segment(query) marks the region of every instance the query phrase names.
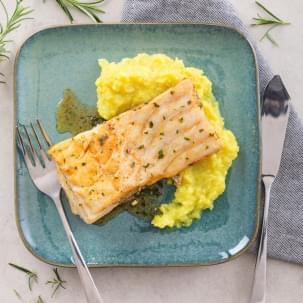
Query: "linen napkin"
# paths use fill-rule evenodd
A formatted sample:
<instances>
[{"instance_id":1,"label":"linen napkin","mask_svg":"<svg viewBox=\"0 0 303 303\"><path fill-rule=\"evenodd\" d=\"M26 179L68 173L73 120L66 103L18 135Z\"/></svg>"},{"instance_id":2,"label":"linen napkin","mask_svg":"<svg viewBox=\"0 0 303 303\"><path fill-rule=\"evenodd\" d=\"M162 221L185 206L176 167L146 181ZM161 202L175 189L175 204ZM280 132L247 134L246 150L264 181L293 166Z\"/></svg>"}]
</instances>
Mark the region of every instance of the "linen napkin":
<instances>
[{"instance_id":1,"label":"linen napkin","mask_svg":"<svg viewBox=\"0 0 303 303\"><path fill-rule=\"evenodd\" d=\"M269 256L279 259L303 264L303 152L303 125L296 112L291 108L285 143L279 173L273 185L270 205L268 239L268 252ZM231 26L239 30L250 40L247 28L240 19L232 5L226 0L126 0L122 17L122 22L157 22L170 23L177 22L190 22L213 23ZM269 80L273 77L273 73L255 45L259 63L260 89L262 95Z\"/></svg>"}]
</instances>

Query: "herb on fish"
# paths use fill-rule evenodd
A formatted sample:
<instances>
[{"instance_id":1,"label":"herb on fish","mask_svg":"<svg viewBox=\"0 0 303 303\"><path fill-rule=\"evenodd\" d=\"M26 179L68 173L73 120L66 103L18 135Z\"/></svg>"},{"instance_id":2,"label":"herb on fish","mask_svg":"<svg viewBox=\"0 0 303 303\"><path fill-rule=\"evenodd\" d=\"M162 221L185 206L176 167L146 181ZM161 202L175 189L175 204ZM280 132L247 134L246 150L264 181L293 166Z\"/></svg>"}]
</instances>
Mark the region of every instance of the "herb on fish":
<instances>
[{"instance_id":1,"label":"herb on fish","mask_svg":"<svg viewBox=\"0 0 303 303\"><path fill-rule=\"evenodd\" d=\"M190 138L186 137L184 137L184 140L189 141L190 141Z\"/></svg>"},{"instance_id":2,"label":"herb on fish","mask_svg":"<svg viewBox=\"0 0 303 303\"><path fill-rule=\"evenodd\" d=\"M34 272L23 267L12 263L9 263L9 265L16 269L25 273L28 277L28 285L30 292L32 289L32 285L35 281L37 284L38 280L38 275Z\"/></svg>"},{"instance_id":3,"label":"herb on fish","mask_svg":"<svg viewBox=\"0 0 303 303\"><path fill-rule=\"evenodd\" d=\"M184 119L182 116L179 120L180 124L181 123L185 120Z\"/></svg>"},{"instance_id":4,"label":"herb on fish","mask_svg":"<svg viewBox=\"0 0 303 303\"><path fill-rule=\"evenodd\" d=\"M174 95L175 92L172 90L170 92L171 95Z\"/></svg>"},{"instance_id":5,"label":"herb on fish","mask_svg":"<svg viewBox=\"0 0 303 303\"><path fill-rule=\"evenodd\" d=\"M179 129L177 129L176 132L177 135L179 133Z\"/></svg>"},{"instance_id":6,"label":"herb on fish","mask_svg":"<svg viewBox=\"0 0 303 303\"><path fill-rule=\"evenodd\" d=\"M104 135L99 138L99 142L101 146L104 145L105 141L109 138L108 137L107 135Z\"/></svg>"},{"instance_id":7,"label":"herb on fish","mask_svg":"<svg viewBox=\"0 0 303 303\"><path fill-rule=\"evenodd\" d=\"M138 148L139 150L144 149L144 145L140 145Z\"/></svg>"},{"instance_id":8,"label":"herb on fish","mask_svg":"<svg viewBox=\"0 0 303 303\"><path fill-rule=\"evenodd\" d=\"M160 136L164 136L164 132L160 132L159 136L160 134Z\"/></svg>"},{"instance_id":9,"label":"herb on fish","mask_svg":"<svg viewBox=\"0 0 303 303\"><path fill-rule=\"evenodd\" d=\"M161 106L155 102L155 103L152 104L157 108L159 108Z\"/></svg>"},{"instance_id":10,"label":"herb on fish","mask_svg":"<svg viewBox=\"0 0 303 303\"><path fill-rule=\"evenodd\" d=\"M45 283L47 284L51 284L52 288L54 289L52 293L51 297L53 297L60 287L64 289L65 289L64 284L67 281L62 280L58 272L58 269L56 268L54 268L53 271L55 275L55 279L54 277L53 280L50 280Z\"/></svg>"},{"instance_id":11,"label":"herb on fish","mask_svg":"<svg viewBox=\"0 0 303 303\"><path fill-rule=\"evenodd\" d=\"M148 163L144 165L143 168L147 169L148 168L150 164Z\"/></svg>"},{"instance_id":12,"label":"herb on fish","mask_svg":"<svg viewBox=\"0 0 303 303\"><path fill-rule=\"evenodd\" d=\"M136 167L135 166L135 162L132 162L130 166L132 168Z\"/></svg>"},{"instance_id":13,"label":"herb on fish","mask_svg":"<svg viewBox=\"0 0 303 303\"><path fill-rule=\"evenodd\" d=\"M74 22L74 18L70 10L72 8L73 8L79 11L89 17L92 21L96 23L100 23L102 22L98 15L98 14L103 13L105 12L97 6L105 0L97 0L86 2L85 2L81 0L56 0L56 1L58 5L63 11L69 19L72 24Z\"/></svg>"},{"instance_id":14,"label":"herb on fish","mask_svg":"<svg viewBox=\"0 0 303 303\"><path fill-rule=\"evenodd\" d=\"M199 131L201 134L204 130L205 129L199 129Z\"/></svg>"},{"instance_id":15,"label":"herb on fish","mask_svg":"<svg viewBox=\"0 0 303 303\"><path fill-rule=\"evenodd\" d=\"M266 38L272 43L277 46L278 46L277 42L275 41L271 35L271 31L275 28L279 26L289 25L290 23L285 21L278 17L270 11L262 4L258 1L256 1L257 6L261 8L269 17L264 17L259 14L257 18L253 18L254 22L253 20L252 26L270 26L261 38L260 41L264 40Z\"/></svg>"},{"instance_id":16,"label":"herb on fish","mask_svg":"<svg viewBox=\"0 0 303 303\"><path fill-rule=\"evenodd\" d=\"M0 23L0 62L5 60L9 58L9 51L7 48L7 44L11 42L12 41L7 39L7 35L11 33L13 31L19 28L24 20L30 19L32 18L25 17L28 15L33 11L27 7L23 6L22 1L23 0L16 0L16 4L15 9L12 14L13 15L9 16L8 12L2 0L0 0L0 5L3 9L5 18L5 23ZM0 73L0 77L4 77L4 73ZM0 79L0 83L5 83L5 81Z\"/></svg>"},{"instance_id":17,"label":"herb on fish","mask_svg":"<svg viewBox=\"0 0 303 303\"><path fill-rule=\"evenodd\" d=\"M154 125L152 121L149 122L149 127L152 128L153 128Z\"/></svg>"},{"instance_id":18,"label":"herb on fish","mask_svg":"<svg viewBox=\"0 0 303 303\"><path fill-rule=\"evenodd\" d=\"M158 159L160 159L164 158L164 153L162 149L158 151Z\"/></svg>"}]
</instances>

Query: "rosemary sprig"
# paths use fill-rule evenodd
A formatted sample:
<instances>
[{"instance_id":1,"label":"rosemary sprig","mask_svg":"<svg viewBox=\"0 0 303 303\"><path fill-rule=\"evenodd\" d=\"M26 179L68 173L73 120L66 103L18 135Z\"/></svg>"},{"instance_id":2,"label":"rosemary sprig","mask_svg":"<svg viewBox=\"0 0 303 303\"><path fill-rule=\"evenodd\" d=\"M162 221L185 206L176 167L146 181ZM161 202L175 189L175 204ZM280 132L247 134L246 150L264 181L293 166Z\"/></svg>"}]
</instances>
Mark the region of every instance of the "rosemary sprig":
<instances>
[{"instance_id":1,"label":"rosemary sprig","mask_svg":"<svg viewBox=\"0 0 303 303\"><path fill-rule=\"evenodd\" d=\"M9 58L9 52L6 45L12 41L7 39L8 34L20 27L21 23L25 20L30 19L32 19L27 17L32 11L32 10L22 5L22 0L16 0L16 6L14 11L10 17L8 13L8 12L2 0L0 0L0 6L3 9L5 18L5 23L0 23L0 63L5 60ZM5 83L5 81L0 79L0 83ZM0 73L0 77L4 77L3 73Z\"/></svg>"},{"instance_id":2,"label":"rosemary sprig","mask_svg":"<svg viewBox=\"0 0 303 303\"><path fill-rule=\"evenodd\" d=\"M270 26L266 31L264 35L261 37L260 41L261 41L265 38L266 38L275 45L278 46L277 42L274 40L270 33L274 29L279 26L289 25L290 23L281 19L274 14L267 8L261 3L258 1L256 1L257 6L258 6L270 17L262 17L259 13L257 18L253 18L254 22L250 25L255 26Z\"/></svg>"},{"instance_id":3,"label":"rosemary sprig","mask_svg":"<svg viewBox=\"0 0 303 303\"><path fill-rule=\"evenodd\" d=\"M20 271L24 272L28 277L28 285L30 292L32 289L32 285L35 281L37 284L38 280L38 275L34 272L27 269L18 265L11 263L9 263L9 265Z\"/></svg>"},{"instance_id":4,"label":"rosemary sprig","mask_svg":"<svg viewBox=\"0 0 303 303\"><path fill-rule=\"evenodd\" d=\"M72 24L74 20L74 19L70 9L73 8L77 9L77 10L86 15L93 21L97 23L101 23L102 22L100 18L98 16L99 13L103 13L105 12L96 5L100 4L105 0L99 0L91 1L87 2L79 0L56 0L57 3L67 16Z\"/></svg>"},{"instance_id":5,"label":"rosemary sprig","mask_svg":"<svg viewBox=\"0 0 303 303\"><path fill-rule=\"evenodd\" d=\"M67 289L64 287L64 283L66 283L66 281L62 280L58 272L58 269L56 268L54 268L53 271L55 275L55 278L52 280L47 281L46 284L51 284L52 288L54 289L52 294L51 296L52 298L60 287L64 289Z\"/></svg>"}]
</instances>

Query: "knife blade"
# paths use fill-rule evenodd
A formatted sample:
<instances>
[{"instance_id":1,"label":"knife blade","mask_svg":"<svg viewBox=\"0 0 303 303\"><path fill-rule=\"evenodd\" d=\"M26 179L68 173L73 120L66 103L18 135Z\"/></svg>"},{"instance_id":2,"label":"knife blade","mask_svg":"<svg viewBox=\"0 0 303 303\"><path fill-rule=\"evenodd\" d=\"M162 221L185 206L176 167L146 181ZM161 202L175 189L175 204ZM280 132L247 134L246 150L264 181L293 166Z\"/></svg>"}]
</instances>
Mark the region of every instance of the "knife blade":
<instances>
[{"instance_id":1,"label":"knife blade","mask_svg":"<svg viewBox=\"0 0 303 303\"><path fill-rule=\"evenodd\" d=\"M269 83L264 93L264 97L261 115L262 139L262 176L270 175L275 177L277 175L280 164L284 142L287 126L289 115L289 107L290 97L280 77L281 76L275 76Z\"/></svg>"},{"instance_id":2,"label":"knife blade","mask_svg":"<svg viewBox=\"0 0 303 303\"><path fill-rule=\"evenodd\" d=\"M267 256L267 239L268 217L271 187L278 173L282 155L286 132L289 117L290 105L290 97L279 75L275 75L269 83L265 90L264 94L261 114L262 152L262 180L264 184L265 197L262 226L254 277L250 303L266 303L266 278Z\"/></svg>"}]
</instances>

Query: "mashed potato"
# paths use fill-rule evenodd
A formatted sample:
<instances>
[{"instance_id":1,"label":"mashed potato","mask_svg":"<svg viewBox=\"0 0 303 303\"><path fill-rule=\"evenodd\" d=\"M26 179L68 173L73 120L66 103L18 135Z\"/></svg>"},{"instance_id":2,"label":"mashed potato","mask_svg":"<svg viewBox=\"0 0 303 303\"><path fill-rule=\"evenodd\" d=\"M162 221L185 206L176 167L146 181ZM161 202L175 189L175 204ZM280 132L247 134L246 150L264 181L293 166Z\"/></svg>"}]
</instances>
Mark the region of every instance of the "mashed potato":
<instances>
[{"instance_id":1,"label":"mashed potato","mask_svg":"<svg viewBox=\"0 0 303 303\"><path fill-rule=\"evenodd\" d=\"M182 60L174 59L162 54L149 55L145 54L140 54L133 58L124 59L118 63L110 63L104 59L100 60L101 74L96 81L98 100L98 111L103 118L109 119L139 104L150 100L170 87L175 85L184 78L191 78L200 97L203 107L208 118L214 126L222 143L222 147L220 151L185 169L181 174L181 181L177 188L174 199L168 204L160 205L160 214L155 216L152 221L153 225L160 228L190 226L193 220L201 217L202 209L212 209L215 199L225 191L225 180L228 170L238 153L239 149L236 139L232 132L224 128L224 121L220 114L218 106L212 93L212 85L209 79L204 75L202 70L184 66Z\"/></svg>"}]
</instances>

